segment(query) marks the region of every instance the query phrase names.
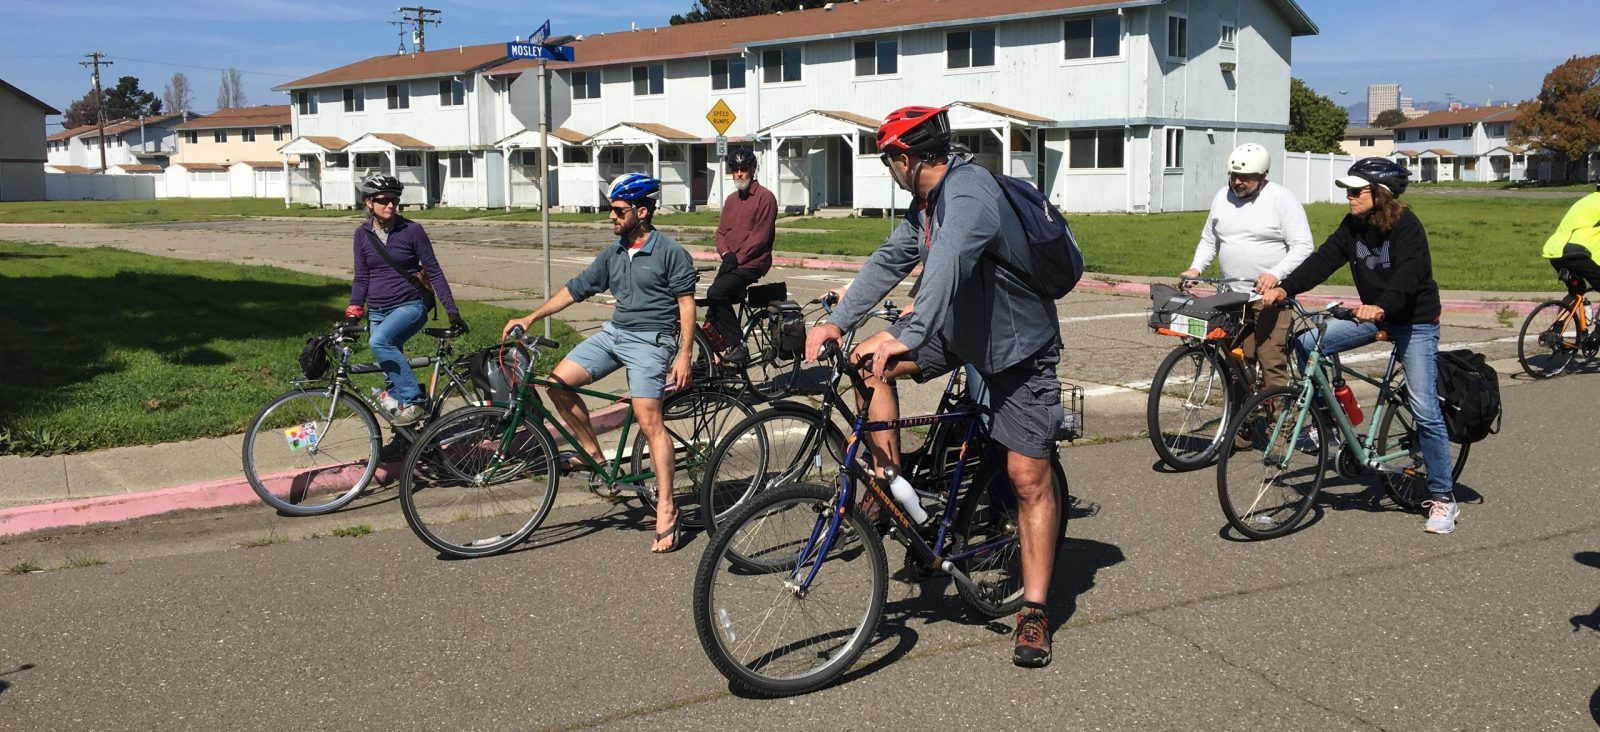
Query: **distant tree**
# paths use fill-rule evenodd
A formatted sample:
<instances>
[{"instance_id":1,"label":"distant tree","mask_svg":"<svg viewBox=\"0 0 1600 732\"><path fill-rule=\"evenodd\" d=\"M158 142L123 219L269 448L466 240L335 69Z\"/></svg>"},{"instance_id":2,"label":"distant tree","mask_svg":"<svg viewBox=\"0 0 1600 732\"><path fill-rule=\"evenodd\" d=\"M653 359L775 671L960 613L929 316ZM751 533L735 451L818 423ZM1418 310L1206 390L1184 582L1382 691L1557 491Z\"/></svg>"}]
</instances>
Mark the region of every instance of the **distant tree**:
<instances>
[{"instance_id":1,"label":"distant tree","mask_svg":"<svg viewBox=\"0 0 1600 732\"><path fill-rule=\"evenodd\" d=\"M672 16L669 22L673 25L719 19L743 17L773 13L782 10L792 10L806 4L806 0L698 0L688 13ZM814 7L822 5L827 0L810 0L810 4Z\"/></svg>"},{"instance_id":2,"label":"distant tree","mask_svg":"<svg viewBox=\"0 0 1600 732\"><path fill-rule=\"evenodd\" d=\"M69 105L64 112L63 126L68 129L96 123L98 118L97 114L99 106L95 93L92 88L82 97Z\"/></svg>"},{"instance_id":3,"label":"distant tree","mask_svg":"<svg viewBox=\"0 0 1600 732\"><path fill-rule=\"evenodd\" d=\"M1396 109L1390 109L1379 113L1373 121L1371 126L1383 128L1391 128L1408 120L1403 111Z\"/></svg>"},{"instance_id":4,"label":"distant tree","mask_svg":"<svg viewBox=\"0 0 1600 732\"><path fill-rule=\"evenodd\" d=\"M1509 129L1509 141L1518 145L1534 145L1549 151L1568 162L1580 160L1600 143L1600 54L1582 57L1575 56L1555 68L1546 76L1537 100L1524 102L1518 106L1520 114ZM1569 166L1565 166L1569 180L1575 171Z\"/></svg>"},{"instance_id":5,"label":"distant tree","mask_svg":"<svg viewBox=\"0 0 1600 732\"><path fill-rule=\"evenodd\" d=\"M180 113L192 111L192 91L186 75L181 72L175 72L163 90L162 99L167 110L171 113Z\"/></svg>"},{"instance_id":6,"label":"distant tree","mask_svg":"<svg viewBox=\"0 0 1600 732\"><path fill-rule=\"evenodd\" d=\"M159 115L162 110L162 101L155 94L142 89L138 78L133 76L122 76L114 87L104 90L105 113L107 120Z\"/></svg>"},{"instance_id":7,"label":"distant tree","mask_svg":"<svg viewBox=\"0 0 1600 732\"><path fill-rule=\"evenodd\" d=\"M221 83L218 94L216 106L218 110L236 108L246 106L247 102L242 87L241 73L237 68L230 67L221 72Z\"/></svg>"},{"instance_id":8,"label":"distant tree","mask_svg":"<svg viewBox=\"0 0 1600 732\"><path fill-rule=\"evenodd\" d=\"M1299 79L1292 77L1290 93L1290 130L1286 136L1285 144L1288 151L1297 152L1334 153L1343 152L1340 144L1348 122L1348 112L1328 98L1317 93Z\"/></svg>"}]
</instances>

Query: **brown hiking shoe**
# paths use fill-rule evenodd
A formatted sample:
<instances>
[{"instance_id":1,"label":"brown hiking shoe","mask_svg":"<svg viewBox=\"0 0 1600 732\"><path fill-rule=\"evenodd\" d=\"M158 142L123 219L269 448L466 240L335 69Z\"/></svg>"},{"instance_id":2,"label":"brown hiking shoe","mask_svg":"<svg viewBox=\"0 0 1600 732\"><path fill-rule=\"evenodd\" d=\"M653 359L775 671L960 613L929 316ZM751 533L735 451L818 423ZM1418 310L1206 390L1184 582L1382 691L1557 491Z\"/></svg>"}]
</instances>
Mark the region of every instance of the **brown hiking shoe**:
<instances>
[{"instance_id":1,"label":"brown hiking shoe","mask_svg":"<svg viewBox=\"0 0 1600 732\"><path fill-rule=\"evenodd\" d=\"M1013 661L1016 666L1036 668L1047 666L1051 659L1051 641L1048 617L1042 608L1033 607L1033 603L1027 603L1017 620L1014 636L1015 642Z\"/></svg>"}]
</instances>

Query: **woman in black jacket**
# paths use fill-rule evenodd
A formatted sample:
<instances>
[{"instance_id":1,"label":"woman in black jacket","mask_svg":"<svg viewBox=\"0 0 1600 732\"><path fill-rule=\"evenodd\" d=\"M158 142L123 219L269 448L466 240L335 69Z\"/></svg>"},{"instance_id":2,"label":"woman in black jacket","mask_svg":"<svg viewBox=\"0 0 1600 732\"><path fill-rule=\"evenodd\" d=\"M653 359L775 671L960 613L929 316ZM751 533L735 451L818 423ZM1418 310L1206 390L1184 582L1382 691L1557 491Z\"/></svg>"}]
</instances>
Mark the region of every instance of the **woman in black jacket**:
<instances>
[{"instance_id":1,"label":"woman in black jacket","mask_svg":"<svg viewBox=\"0 0 1600 732\"><path fill-rule=\"evenodd\" d=\"M1322 245L1280 283L1269 280L1259 283L1264 304L1271 304L1310 290L1348 262L1362 304L1354 310L1358 322L1331 320L1322 341L1322 353L1333 354L1375 342L1380 321L1398 353L1406 379L1409 403L1416 421L1432 500L1423 503L1430 511L1424 529L1430 533L1451 533L1460 511L1453 497L1452 465L1447 434L1437 395L1437 356L1440 333L1440 297L1433 276L1426 232L1414 213L1397 199L1408 186L1409 170L1388 159L1372 157L1357 161L1336 184L1346 189L1350 212ZM1315 345L1315 333L1302 334L1296 345L1303 368L1308 350Z\"/></svg>"}]
</instances>

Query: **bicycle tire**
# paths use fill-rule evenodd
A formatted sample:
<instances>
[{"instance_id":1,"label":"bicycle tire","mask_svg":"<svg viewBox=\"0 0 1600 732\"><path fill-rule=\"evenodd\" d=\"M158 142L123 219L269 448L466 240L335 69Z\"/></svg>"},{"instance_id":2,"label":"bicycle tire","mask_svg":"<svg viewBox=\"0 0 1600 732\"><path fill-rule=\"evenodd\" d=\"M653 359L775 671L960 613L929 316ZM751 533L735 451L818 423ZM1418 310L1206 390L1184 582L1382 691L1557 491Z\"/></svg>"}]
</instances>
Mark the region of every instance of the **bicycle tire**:
<instances>
[{"instance_id":1,"label":"bicycle tire","mask_svg":"<svg viewBox=\"0 0 1600 732\"><path fill-rule=\"evenodd\" d=\"M1234 412L1236 397L1228 365L1216 348L1200 344L1184 344L1172 350L1163 360L1154 375L1147 402L1147 427L1151 443L1161 461L1175 471L1193 471L1213 464Z\"/></svg>"},{"instance_id":2,"label":"bicycle tire","mask_svg":"<svg viewBox=\"0 0 1600 732\"><path fill-rule=\"evenodd\" d=\"M737 509L710 542L697 567L693 589L695 628L703 649L718 671L734 685L759 696L777 697L806 693L828 684L851 667L868 645L881 617L887 590L888 569L881 537L855 506L838 512L836 490L822 485L799 483L764 492ZM743 555L787 555L778 572L752 572L731 561L727 552L736 546ZM803 558L800 552L835 519L839 520L833 546L819 559L816 551ZM807 574L815 566L816 576L804 592L795 591L791 573ZM762 622L771 617L782 617L785 622Z\"/></svg>"},{"instance_id":3,"label":"bicycle tire","mask_svg":"<svg viewBox=\"0 0 1600 732\"><path fill-rule=\"evenodd\" d=\"M726 518L749 497L773 487L801 482L833 484L844 454L844 436L838 426L825 421L820 411L807 405L779 402L767 409L746 417L729 429L717 446L707 464L698 503L704 526L709 533L715 531L719 520Z\"/></svg>"},{"instance_id":4,"label":"bicycle tire","mask_svg":"<svg viewBox=\"0 0 1600 732\"><path fill-rule=\"evenodd\" d=\"M1405 449L1410 452L1410 474L1379 472L1380 482L1391 499L1400 507L1409 511L1419 511L1423 501L1430 500L1426 467L1422 457L1420 438L1416 431L1414 414L1408 404L1401 401L1387 410L1377 436L1375 454L1384 455ZM1452 453L1452 482L1459 479L1470 452L1470 445L1449 442Z\"/></svg>"},{"instance_id":5,"label":"bicycle tire","mask_svg":"<svg viewBox=\"0 0 1600 732\"><path fill-rule=\"evenodd\" d=\"M1230 438L1222 443L1217 466L1218 499L1227 522L1239 533L1251 539L1270 539L1293 531L1304 518L1320 490L1330 462L1328 426L1320 409L1307 408L1307 425L1317 428L1316 447L1306 451L1299 435L1291 435L1300 390L1290 387L1279 387L1257 393L1247 400L1227 432ZM1309 465L1297 460L1298 456L1312 459Z\"/></svg>"},{"instance_id":6,"label":"bicycle tire","mask_svg":"<svg viewBox=\"0 0 1600 732\"><path fill-rule=\"evenodd\" d=\"M561 478L556 461L557 452L543 422L522 415L514 424L509 421L513 411L503 407L471 407L453 412L427 428L413 444L405 459L400 486L400 503L408 525L422 541L443 554L463 559L502 553L525 540L549 515ZM509 444L506 457L490 471L501 444Z\"/></svg>"},{"instance_id":7,"label":"bicycle tire","mask_svg":"<svg viewBox=\"0 0 1600 732\"><path fill-rule=\"evenodd\" d=\"M754 410L748 404L733 396L719 391L703 390L690 390L669 395L662 403L664 425L674 443L675 455L672 488L675 503L679 509L679 520L685 527L700 528L704 526L702 512L699 507L700 493L699 488L712 453L732 425L752 414ZM635 433L629 465L630 472L635 475L654 469L646 436L641 428ZM654 513L657 501L654 491L644 490L638 493L647 511Z\"/></svg>"},{"instance_id":8,"label":"bicycle tire","mask_svg":"<svg viewBox=\"0 0 1600 732\"><path fill-rule=\"evenodd\" d=\"M1535 307L1524 321L1518 337L1518 361L1524 372L1536 379L1545 379L1560 375L1568 369L1579 350L1579 334L1568 304L1564 301L1550 300Z\"/></svg>"},{"instance_id":9,"label":"bicycle tire","mask_svg":"<svg viewBox=\"0 0 1600 732\"><path fill-rule=\"evenodd\" d=\"M284 515L307 516L331 513L350 503L369 485L374 476L381 447L381 431L371 410L353 395L341 392L334 402L331 390L312 391L292 390L270 400L251 421L243 437L242 468L251 487L262 501Z\"/></svg>"},{"instance_id":10,"label":"bicycle tire","mask_svg":"<svg viewBox=\"0 0 1600 732\"><path fill-rule=\"evenodd\" d=\"M745 377L754 393L767 400L780 399L794 392L801 359L796 354L786 359L781 355L772 337L772 317L769 312L762 310L752 316L752 324L749 329L746 345L750 360L745 369Z\"/></svg>"},{"instance_id":11,"label":"bicycle tire","mask_svg":"<svg viewBox=\"0 0 1600 732\"><path fill-rule=\"evenodd\" d=\"M959 595L973 613L984 619L994 619L1017 612L1023 604L1022 552L1019 537L1019 517L1015 495L1008 486L994 484L1003 474L995 469L982 485L971 485L963 489L953 528L952 553L963 551L966 547L1000 541L1010 541L985 553L957 561L955 566L980 586L972 589L959 581L955 583ZM1061 541L1067 534L1069 490L1066 477L1058 456L1051 455L1050 469L1057 516L1058 535L1055 555L1059 556Z\"/></svg>"}]
</instances>

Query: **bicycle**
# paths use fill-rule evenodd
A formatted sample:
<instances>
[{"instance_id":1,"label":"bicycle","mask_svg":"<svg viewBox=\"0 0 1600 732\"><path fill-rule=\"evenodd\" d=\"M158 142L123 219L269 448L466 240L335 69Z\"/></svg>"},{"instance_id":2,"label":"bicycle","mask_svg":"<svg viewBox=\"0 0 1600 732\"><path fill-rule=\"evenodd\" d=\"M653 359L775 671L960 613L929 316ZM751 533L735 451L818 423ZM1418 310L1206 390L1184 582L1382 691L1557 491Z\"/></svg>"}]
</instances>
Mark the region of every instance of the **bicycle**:
<instances>
[{"instance_id":1,"label":"bicycle","mask_svg":"<svg viewBox=\"0 0 1600 732\"><path fill-rule=\"evenodd\" d=\"M1591 307L1596 301L1585 296L1589 291L1582 279L1564 268L1558 271L1558 277L1568 286L1568 293L1563 299L1546 301L1533 309L1523 323L1518 340L1518 360L1524 372L1536 379L1552 378L1568 371L1575 357L1581 354L1587 360L1594 360L1600 352L1600 327L1595 324L1595 312Z\"/></svg>"},{"instance_id":2,"label":"bicycle","mask_svg":"<svg viewBox=\"0 0 1600 732\"><path fill-rule=\"evenodd\" d=\"M401 506L408 524L422 541L443 554L466 559L505 552L523 541L544 521L550 511L564 470L551 433L566 441L589 474L589 490L614 501L628 492L640 498L648 510L655 507L656 487L645 483L655 478L649 448L642 430L636 434L627 453L633 420L631 404L622 422L614 458L596 462L581 446L574 434L546 407L535 387L557 388L614 403L628 402L631 398L563 384L532 374L540 349L556 347L556 342L525 334L503 344L501 348L526 349L516 360L514 395L509 405L461 409L432 424L415 440L405 458L400 485ZM673 494L689 495L701 477L701 469L715 443L730 422L753 412L747 404L715 388L691 388L668 395L662 405L665 424L675 449ZM691 511L681 507L679 521L688 528L697 525Z\"/></svg>"},{"instance_id":3,"label":"bicycle","mask_svg":"<svg viewBox=\"0 0 1600 732\"><path fill-rule=\"evenodd\" d=\"M854 499L860 483L882 507L888 535L907 546L907 567L922 577L942 570L953 577L961 599L980 617L995 618L1017 611L1022 602L1017 510L1013 493L1002 488L1004 470L967 471L969 455L988 442L976 409L869 423L864 413L854 414L834 387L824 397L852 423L837 485L795 483L759 493L737 509L714 535L697 567L693 593L696 634L712 663L732 684L763 696L800 694L822 687L849 668L864 650L884 608L888 571L880 532ZM933 522L916 527L858 458L865 433L949 422L964 423L959 456ZM857 390L865 389L860 372L834 343L824 349L835 387L846 374ZM1052 457L1050 468L1058 518L1064 536L1068 485L1058 457Z\"/></svg>"},{"instance_id":4,"label":"bicycle","mask_svg":"<svg viewBox=\"0 0 1600 732\"><path fill-rule=\"evenodd\" d=\"M786 282L774 282L749 287L742 301L736 305L736 315L742 324L741 339L746 347L748 358L744 364L720 362L722 369L730 375L736 374L752 392L766 399L778 399L795 391L803 347L805 315L798 304L788 300ZM713 344L720 341L720 336L714 337L710 323L703 322L697 334ZM705 298L696 298L696 306L705 307L710 301Z\"/></svg>"},{"instance_id":5,"label":"bicycle","mask_svg":"<svg viewBox=\"0 0 1600 732\"><path fill-rule=\"evenodd\" d=\"M1389 497L1404 510L1417 511L1429 494L1421 444L1403 380L1398 378L1398 355L1392 351L1380 380L1341 364L1338 356L1320 353L1328 317L1354 321L1354 312L1335 303L1313 313L1291 299L1297 322L1310 324L1318 335L1302 374L1287 386L1263 390L1248 399L1228 429L1219 454L1217 477L1218 498L1229 525L1249 539L1269 539L1292 531L1308 513L1331 464L1340 475L1353 480L1367 471L1375 472ZM1365 435L1360 434L1333 393L1342 377L1355 378L1378 388ZM1469 445L1450 444L1456 453L1452 461L1452 478L1459 478L1469 453ZM1388 337L1380 330L1379 341Z\"/></svg>"},{"instance_id":6,"label":"bicycle","mask_svg":"<svg viewBox=\"0 0 1600 732\"><path fill-rule=\"evenodd\" d=\"M426 385L430 408L426 421L406 426L395 425L390 412L355 385L350 377L383 372L377 364L351 364L353 343L365 327L336 325L329 335L325 353L332 368L325 374L302 374L308 378L291 380L292 389L270 400L250 422L245 432L242 459L246 480L264 503L289 516L309 516L333 512L352 502L370 484L382 459L381 430L376 419L387 421L398 443L410 444L428 421L455 409L482 403L470 380L469 356L453 358L453 340L464 334L454 329L424 328L421 332L438 340L433 356L409 359L411 368L433 367Z\"/></svg>"},{"instance_id":7,"label":"bicycle","mask_svg":"<svg viewBox=\"0 0 1600 732\"><path fill-rule=\"evenodd\" d=\"M1248 335L1243 326L1248 305L1260 297L1252 292L1221 291L1228 284L1255 282L1239 278L1180 278L1178 289L1159 284L1151 287L1153 308L1149 326L1158 334L1183 339L1163 360L1152 378L1147 404L1147 429L1151 443L1160 460L1175 471L1188 471L1203 468L1214 462L1232 416L1258 385L1256 368L1244 360L1240 345ZM1198 298L1189 293L1195 285L1218 287L1218 293Z\"/></svg>"}]
</instances>

